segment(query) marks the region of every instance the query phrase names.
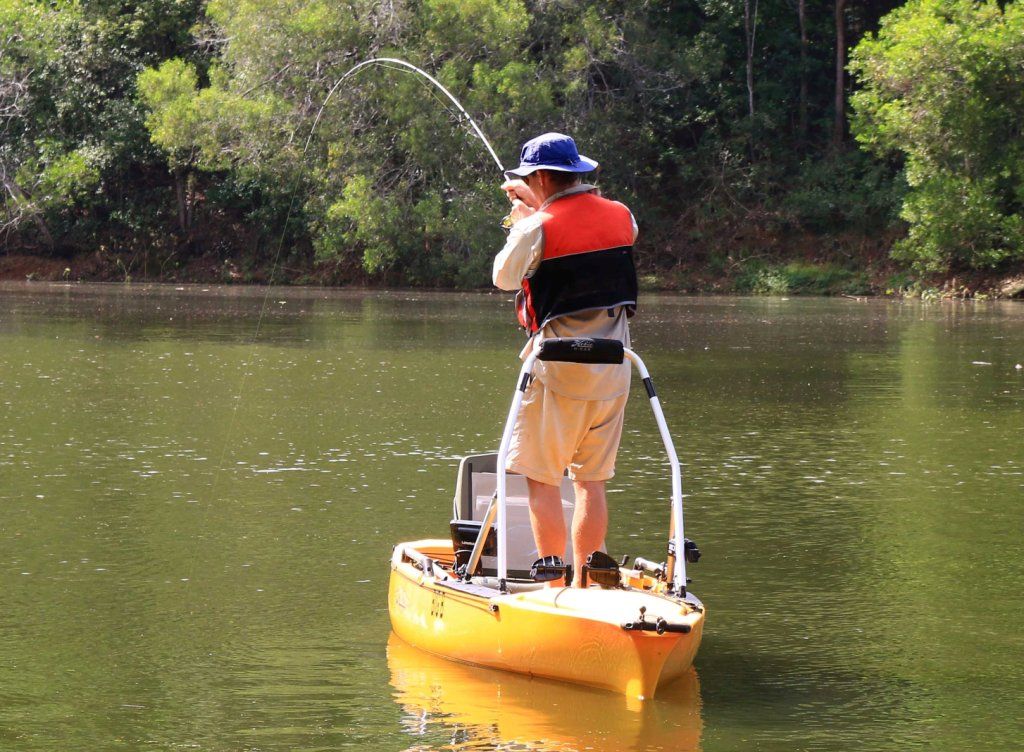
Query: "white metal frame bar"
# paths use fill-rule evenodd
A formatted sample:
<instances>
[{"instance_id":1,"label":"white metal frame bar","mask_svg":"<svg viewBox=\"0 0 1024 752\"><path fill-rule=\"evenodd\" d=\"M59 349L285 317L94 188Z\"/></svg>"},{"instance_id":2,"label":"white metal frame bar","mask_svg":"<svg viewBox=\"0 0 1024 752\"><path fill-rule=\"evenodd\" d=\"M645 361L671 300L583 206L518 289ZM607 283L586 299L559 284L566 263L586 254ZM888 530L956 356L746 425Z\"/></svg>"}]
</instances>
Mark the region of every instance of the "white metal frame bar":
<instances>
[{"instance_id":1,"label":"white metal frame bar","mask_svg":"<svg viewBox=\"0 0 1024 752\"><path fill-rule=\"evenodd\" d=\"M535 349L525 360L520 371L519 382L508 414L496 460L497 494L497 569L499 583L507 578L506 467L507 456L512 435L520 408L538 354ZM482 528L481 534L486 534Z\"/></svg>"},{"instance_id":2,"label":"white metal frame bar","mask_svg":"<svg viewBox=\"0 0 1024 752\"><path fill-rule=\"evenodd\" d=\"M686 583L682 488L680 465L661 405L655 392L647 369L641 358L632 349L624 348L624 355L637 369L647 389L651 405L671 466L672 492L671 507L673 539L675 550L675 565L672 572L673 588L677 593L684 593ZM520 371L519 382L506 421L496 462L497 488L497 570L499 581L507 579L506 471L507 455L516 421L538 354L535 350L526 358ZM486 535L486 529L481 529L481 535Z\"/></svg>"},{"instance_id":3,"label":"white metal frame bar","mask_svg":"<svg viewBox=\"0 0 1024 752\"><path fill-rule=\"evenodd\" d=\"M676 593L685 593L686 580L685 561L685 547L681 471L677 454L658 398L655 391L647 369L641 358L632 349L624 348L624 354L635 366L643 379L648 392L650 403L671 465L672 496L671 503L672 525L675 553L674 561L675 565L672 572L673 586Z\"/></svg>"}]
</instances>

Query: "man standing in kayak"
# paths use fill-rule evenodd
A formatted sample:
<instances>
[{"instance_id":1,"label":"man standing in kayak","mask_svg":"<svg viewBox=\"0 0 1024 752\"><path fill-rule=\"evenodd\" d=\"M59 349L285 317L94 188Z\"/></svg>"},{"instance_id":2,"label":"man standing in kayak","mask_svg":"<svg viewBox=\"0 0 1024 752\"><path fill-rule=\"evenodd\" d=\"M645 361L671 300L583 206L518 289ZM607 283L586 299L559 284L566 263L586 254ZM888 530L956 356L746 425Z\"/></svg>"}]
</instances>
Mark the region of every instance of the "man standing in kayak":
<instances>
[{"instance_id":1,"label":"man standing in kayak","mask_svg":"<svg viewBox=\"0 0 1024 752\"><path fill-rule=\"evenodd\" d=\"M638 228L627 206L600 197L594 186L581 182L580 176L597 168L598 163L579 154L573 138L548 132L524 144L519 167L506 171L507 182L501 186L512 202L511 227L506 244L494 260L493 283L502 290L517 291L517 314L530 339L520 355L524 359L540 340L555 337L610 338L630 344L627 319L636 310L637 280L631 252ZM589 555L604 543L608 522L605 482L613 476L630 382L630 364L600 365L538 361L521 407L510 445L507 470L527 476L531 523L539 556L562 556L567 545L559 486L566 468L574 483L576 503L572 524L572 546L576 586L581 585L581 568Z\"/></svg>"}]
</instances>

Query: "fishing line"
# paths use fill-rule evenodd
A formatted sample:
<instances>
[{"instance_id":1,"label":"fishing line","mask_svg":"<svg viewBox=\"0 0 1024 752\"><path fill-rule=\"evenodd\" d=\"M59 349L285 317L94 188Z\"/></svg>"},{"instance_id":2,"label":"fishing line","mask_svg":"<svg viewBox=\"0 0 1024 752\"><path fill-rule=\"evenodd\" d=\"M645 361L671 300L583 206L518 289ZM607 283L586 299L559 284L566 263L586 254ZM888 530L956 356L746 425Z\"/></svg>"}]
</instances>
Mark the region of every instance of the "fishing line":
<instances>
[{"instance_id":1,"label":"fishing line","mask_svg":"<svg viewBox=\"0 0 1024 752\"><path fill-rule=\"evenodd\" d=\"M352 67L333 84L317 112L299 158L300 174L296 176L290 195L289 204L269 276L270 281L274 280L288 225L294 209L301 173L301 166L305 159L317 127L328 104L342 83L359 71L375 65L400 72L412 72L420 75L440 90L455 106L472 128L474 134L481 140L500 171L504 174L504 168L495 151L481 129L454 95L434 77L422 69L401 59L382 57L368 59ZM250 344L250 349L242 373L242 377L232 410L224 443L211 485L199 530L205 529L211 503L215 497L215 490L222 472L229 445L237 420L238 410L248 380L257 342L261 332L271 291L269 283L261 305L255 329ZM197 553L190 561L187 583L191 583Z\"/></svg>"}]
</instances>

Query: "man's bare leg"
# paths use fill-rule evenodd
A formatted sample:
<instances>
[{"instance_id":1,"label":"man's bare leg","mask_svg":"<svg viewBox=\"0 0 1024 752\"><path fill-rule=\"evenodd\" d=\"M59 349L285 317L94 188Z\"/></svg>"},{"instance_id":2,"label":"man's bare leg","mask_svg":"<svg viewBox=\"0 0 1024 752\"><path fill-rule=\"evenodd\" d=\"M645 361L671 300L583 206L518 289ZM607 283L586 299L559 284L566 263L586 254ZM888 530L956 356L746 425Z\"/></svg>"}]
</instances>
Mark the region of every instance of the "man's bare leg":
<instances>
[{"instance_id":1,"label":"man's bare leg","mask_svg":"<svg viewBox=\"0 0 1024 752\"><path fill-rule=\"evenodd\" d=\"M590 554L599 549L605 540L608 524L608 516L605 486L605 481L575 481L574 485L575 493L575 507L572 525L572 535L574 566L574 587L582 586L582 568Z\"/></svg>"},{"instance_id":2,"label":"man's bare leg","mask_svg":"<svg viewBox=\"0 0 1024 752\"><path fill-rule=\"evenodd\" d=\"M560 487L555 486L528 478L530 521L539 557L564 555L566 544L566 529L562 509ZM564 582L558 580L548 583L549 586L561 586Z\"/></svg>"}]
</instances>

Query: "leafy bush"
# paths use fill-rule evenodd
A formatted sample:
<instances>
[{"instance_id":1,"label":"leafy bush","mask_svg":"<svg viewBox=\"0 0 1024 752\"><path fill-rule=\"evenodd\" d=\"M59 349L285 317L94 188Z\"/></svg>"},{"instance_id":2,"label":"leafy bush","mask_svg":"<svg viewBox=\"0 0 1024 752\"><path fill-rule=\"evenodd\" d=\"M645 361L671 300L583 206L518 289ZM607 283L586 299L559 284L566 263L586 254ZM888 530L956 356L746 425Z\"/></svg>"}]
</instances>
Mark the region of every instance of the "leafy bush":
<instances>
[{"instance_id":1,"label":"leafy bush","mask_svg":"<svg viewBox=\"0 0 1024 752\"><path fill-rule=\"evenodd\" d=\"M801 164L792 189L783 197L781 206L784 213L790 216L803 228L820 233L831 233L844 230L867 232L878 231L890 226L897 217L905 185L902 175L895 172L888 164L871 159L862 151L832 151L823 157L808 158Z\"/></svg>"},{"instance_id":2,"label":"leafy bush","mask_svg":"<svg viewBox=\"0 0 1024 752\"><path fill-rule=\"evenodd\" d=\"M863 294L871 292L871 284L864 273L846 269L830 264L814 264L803 262L794 262L778 265L774 265L750 261L743 267L734 284L737 291L747 293L765 295L808 294L816 295Z\"/></svg>"},{"instance_id":3,"label":"leafy bush","mask_svg":"<svg viewBox=\"0 0 1024 752\"><path fill-rule=\"evenodd\" d=\"M886 17L878 34L866 37L855 49L851 66L864 86L852 99L855 115L852 126L860 143L878 154L900 153L905 159L908 190L900 216L910 224L909 236L896 247L894 256L924 270L943 270L951 266L986 268L1011 259L1024 259L1024 137L1020 125L1024 118L1024 4L969 0L912 0Z\"/></svg>"}]
</instances>

